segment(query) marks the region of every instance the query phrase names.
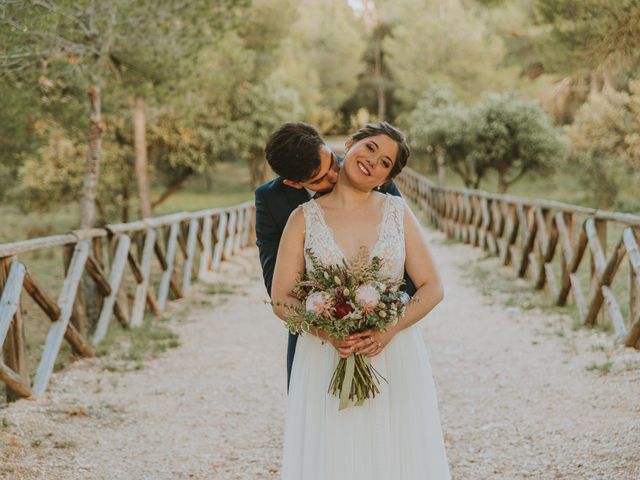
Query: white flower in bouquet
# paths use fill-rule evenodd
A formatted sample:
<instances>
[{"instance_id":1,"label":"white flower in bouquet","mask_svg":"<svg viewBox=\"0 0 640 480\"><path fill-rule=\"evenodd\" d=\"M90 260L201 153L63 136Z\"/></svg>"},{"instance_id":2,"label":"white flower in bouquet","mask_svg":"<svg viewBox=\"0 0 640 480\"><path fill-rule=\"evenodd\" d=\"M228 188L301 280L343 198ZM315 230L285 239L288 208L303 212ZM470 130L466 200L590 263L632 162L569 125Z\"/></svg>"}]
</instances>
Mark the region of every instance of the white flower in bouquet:
<instances>
[{"instance_id":1,"label":"white flower in bouquet","mask_svg":"<svg viewBox=\"0 0 640 480\"><path fill-rule=\"evenodd\" d=\"M369 284L363 284L358 287L355 292L355 299L358 304L362 307L364 311L372 311L378 304L380 300L380 295L377 289L373 285Z\"/></svg>"},{"instance_id":2,"label":"white flower in bouquet","mask_svg":"<svg viewBox=\"0 0 640 480\"><path fill-rule=\"evenodd\" d=\"M319 315L326 316L330 315L331 311L332 304L330 295L325 292L314 292L308 296L305 302L305 307L306 311L310 311L315 313Z\"/></svg>"}]
</instances>

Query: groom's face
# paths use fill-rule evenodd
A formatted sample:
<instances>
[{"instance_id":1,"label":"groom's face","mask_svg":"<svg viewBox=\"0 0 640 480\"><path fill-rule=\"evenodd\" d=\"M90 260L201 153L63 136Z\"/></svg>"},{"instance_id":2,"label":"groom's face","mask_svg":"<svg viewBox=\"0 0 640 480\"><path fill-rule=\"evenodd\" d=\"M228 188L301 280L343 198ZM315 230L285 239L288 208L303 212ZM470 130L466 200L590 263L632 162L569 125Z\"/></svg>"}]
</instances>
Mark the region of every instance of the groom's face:
<instances>
[{"instance_id":1,"label":"groom's face","mask_svg":"<svg viewBox=\"0 0 640 480\"><path fill-rule=\"evenodd\" d=\"M324 192L332 190L338 178L339 166L337 159L335 155L328 146L323 145L320 150L320 166L313 176L308 181L299 183L300 188L304 187L317 192Z\"/></svg>"}]
</instances>

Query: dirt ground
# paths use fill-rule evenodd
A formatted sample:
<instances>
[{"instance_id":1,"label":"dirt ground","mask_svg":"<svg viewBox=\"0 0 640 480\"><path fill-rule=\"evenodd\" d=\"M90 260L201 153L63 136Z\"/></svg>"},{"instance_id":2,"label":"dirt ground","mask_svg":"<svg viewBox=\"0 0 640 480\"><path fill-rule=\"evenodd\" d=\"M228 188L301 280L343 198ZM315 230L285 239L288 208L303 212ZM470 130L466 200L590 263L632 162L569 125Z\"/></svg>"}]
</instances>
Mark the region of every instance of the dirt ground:
<instances>
[{"instance_id":1,"label":"dirt ground","mask_svg":"<svg viewBox=\"0 0 640 480\"><path fill-rule=\"evenodd\" d=\"M34 401L22 400L0 410L1 478L12 479L278 479L286 402L286 332L266 304L255 248L250 248L207 280L223 293L212 295L201 285L188 302L172 302L168 324L179 336L181 345L131 371L109 371L105 358L81 360L54 375L46 394ZM640 352L614 345L612 336L595 330L573 329L570 316L550 310L505 304L498 296L483 295L482 282L491 281L474 274L474 264L492 269L498 264L470 246L448 243L440 232L427 232L445 284L445 301L420 323L432 363L451 470L455 480L520 479L640 479Z\"/></svg>"}]
</instances>

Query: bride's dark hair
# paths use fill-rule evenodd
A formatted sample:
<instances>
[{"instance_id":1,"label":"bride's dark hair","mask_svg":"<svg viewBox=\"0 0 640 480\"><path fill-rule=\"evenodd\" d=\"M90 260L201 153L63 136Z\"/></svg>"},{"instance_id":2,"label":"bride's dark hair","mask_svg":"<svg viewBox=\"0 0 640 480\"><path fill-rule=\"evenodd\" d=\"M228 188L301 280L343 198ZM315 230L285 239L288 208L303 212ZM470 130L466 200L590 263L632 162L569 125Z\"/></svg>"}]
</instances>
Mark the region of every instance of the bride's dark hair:
<instances>
[{"instance_id":1,"label":"bride's dark hair","mask_svg":"<svg viewBox=\"0 0 640 480\"><path fill-rule=\"evenodd\" d=\"M383 134L386 135L396 142L398 146L398 151L396 160L389 175L389 180L398 175L406 165L410 156L410 149L405 136L401 131L387 122L383 121L382 122L371 124L367 124L350 136L350 141L354 143L363 139Z\"/></svg>"}]
</instances>

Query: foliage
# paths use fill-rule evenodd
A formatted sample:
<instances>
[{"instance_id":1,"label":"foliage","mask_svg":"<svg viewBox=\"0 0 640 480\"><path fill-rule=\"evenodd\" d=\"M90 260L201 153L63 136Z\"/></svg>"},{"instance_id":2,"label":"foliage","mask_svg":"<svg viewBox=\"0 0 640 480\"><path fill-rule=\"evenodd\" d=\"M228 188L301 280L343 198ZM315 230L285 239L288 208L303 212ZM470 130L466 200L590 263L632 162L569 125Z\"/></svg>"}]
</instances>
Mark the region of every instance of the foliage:
<instances>
[{"instance_id":1,"label":"foliage","mask_svg":"<svg viewBox=\"0 0 640 480\"><path fill-rule=\"evenodd\" d=\"M500 89L503 77L496 73L504 51L500 38L489 31L478 9L466 6L459 0L444 2L424 0L414 2L400 0L389 4L382 14L394 22L391 36L385 40L384 46L390 71L396 82L396 95L407 111L411 110L429 83L436 82L451 83L456 94L467 100L474 100L486 89Z\"/></svg>"},{"instance_id":2,"label":"foliage","mask_svg":"<svg viewBox=\"0 0 640 480\"><path fill-rule=\"evenodd\" d=\"M536 0L536 10L539 23L550 26L549 30L544 30L535 38L539 50L544 56L550 69L564 71L574 71L579 68L593 69L604 62L619 61L634 63L640 61L640 53L637 47L640 42L640 0L618 0L614 1L592 0Z\"/></svg>"},{"instance_id":3,"label":"foliage","mask_svg":"<svg viewBox=\"0 0 640 480\"><path fill-rule=\"evenodd\" d=\"M487 94L474 109L472 116L474 135L474 148L470 155L476 169L480 171L491 169L498 173L498 191L506 192L508 187L528 173L549 173L554 162L563 157L566 147L562 135L552 124L551 120L537 105L517 98L509 94Z\"/></svg>"},{"instance_id":4,"label":"foliage","mask_svg":"<svg viewBox=\"0 0 640 480\"><path fill-rule=\"evenodd\" d=\"M448 89L432 90L427 91L410 116L412 140L416 146L431 149L437 155L442 154L447 165L462 178L467 187L477 188L490 170L497 172L499 192L506 192L509 187L528 173L548 173L556 161L563 156L565 145L560 132L554 128L548 116L536 105L507 94L488 94L470 109L455 101Z\"/></svg>"},{"instance_id":5,"label":"foliage","mask_svg":"<svg viewBox=\"0 0 640 480\"><path fill-rule=\"evenodd\" d=\"M477 170L471 160L470 153L474 149L470 110L457 101L450 89L436 85L431 85L425 92L408 118L409 134L414 148L425 148L428 154L433 152L437 160L442 161L461 177L467 188L477 188L485 173Z\"/></svg>"},{"instance_id":6,"label":"foliage","mask_svg":"<svg viewBox=\"0 0 640 480\"><path fill-rule=\"evenodd\" d=\"M236 28L248 2L228 0L191 0L188 7L169 0L132 2L125 0L102 2L87 0L76 2L49 0L44 2L3 2L3 15L0 19L0 40L4 48L0 55L0 77L17 85L26 97L40 96L41 110L48 122L56 123L56 128L37 131L34 122L22 127L26 135L35 138L52 134L52 139L44 138L42 153L43 170L55 163L60 145L82 151L86 142L86 89L91 83L102 87L103 120L116 122L105 127L113 133L111 139L104 139L103 159L119 165L116 175L100 175L100 190L120 193L102 197L108 204L106 208L120 208L119 199L128 201L130 185L121 179L129 179L130 167L121 159L132 156L132 141L121 142L123 135L113 138L114 131L124 132L123 123L130 122L131 97L143 95L153 100L155 95L162 96L175 87L175 72L190 77L196 67L194 56L205 45L214 46L228 29ZM38 159L30 156L28 168L22 168L23 196L33 197L35 203L55 191L60 192L60 197L48 197L63 201L70 196L46 182L38 187L34 182L38 174L24 174L35 169ZM57 164L59 169L68 167L69 186L80 187L74 183L75 170L68 161ZM28 153L25 148L16 158L27 158Z\"/></svg>"},{"instance_id":7,"label":"foliage","mask_svg":"<svg viewBox=\"0 0 640 480\"><path fill-rule=\"evenodd\" d=\"M233 117L216 131L216 135L223 140L218 148L214 147L214 154L246 161L251 173L251 184L254 188L264 181L266 176L266 164L263 154L263 149L269 134L285 121L296 121L303 114L298 94L295 90L284 87L272 79L268 79L263 82L252 85L246 85L238 92L233 101Z\"/></svg>"},{"instance_id":8,"label":"foliage","mask_svg":"<svg viewBox=\"0 0 640 480\"><path fill-rule=\"evenodd\" d=\"M572 143L571 155L568 161L568 167L577 172L582 184L592 195L600 208L610 208L615 205L619 192L622 188L637 188L640 178L640 157L638 157L640 140L640 80L630 82L630 93L622 92L606 89L599 93L592 94L587 102L578 110L574 123L565 129Z\"/></svg>"},{"instance_id":9,"label":"foliage","mask_svg":"<svg viewBox=\"0 0 640 480\"><path fill-rule=\"evenodd\" d=\"M12 192L24 210L32 209L45 210L51 208L53 199L62 202L77 201L79 196L84 176L84 164L87 153L87 146L84 142L74 141L67 136L65 129L50 119L36 121L35 130L45 140L33 153L24 155L18 174L19 188ZM123 204L123 191L131 187L132 178L130 173L132 160L130 151L118 142L116 129L106 131L104 143L105 147L102 165L101 180L98 190L97 200L101 210L101 222L118 220L119 207Z\"/></svg>"},{"instance_id":10,"label":"foliage","mask_svg":"<svg viewBox=\"0 0 640 480\"><path fill-rule=\"evenodd\" d=\"M14 187L16 177L21 164L21 154L34 151L37 146L36 140L30 131L29 126L38 109L38 101L18 90L10 94L4 94L11 91L11 83L5 79L0 79L0 89L3 93L0 97L0 184L4 186L0 191L0 201L4 199L9 190Z\"/></svg>"},{"instance_id":11,"label":"foliage","mask_svg":"<svg viewBox=\"0 0 640 480\"><path fill-rule=\"evenodd\" d=\"M316 126L323 132L335 130L338 122L337 113L339 109L358 87L358 78L365 68L362 58L366 47L362 23L355 19L353 11L344 0L310 0L299 4L297 9L298 18L290 27L289 35L283 42L284 54L280 65L274 74L284 86L295 89L299 92L304 110L304 119Z\"/></svg>"}]
</instances>

